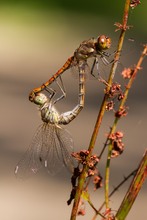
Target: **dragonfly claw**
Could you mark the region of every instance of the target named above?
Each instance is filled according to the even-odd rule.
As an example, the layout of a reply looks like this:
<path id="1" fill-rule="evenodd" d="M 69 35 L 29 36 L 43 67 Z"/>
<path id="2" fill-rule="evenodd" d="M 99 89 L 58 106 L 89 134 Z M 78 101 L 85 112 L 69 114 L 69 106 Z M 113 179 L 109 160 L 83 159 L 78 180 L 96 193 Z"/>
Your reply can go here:
<path id="1" fill-rule="evenodd" d="M 36 96 L 34 92 L 32 91 L 29 95 L 29 100 L 32 102 L 34 102 L 34 100 Z"/>

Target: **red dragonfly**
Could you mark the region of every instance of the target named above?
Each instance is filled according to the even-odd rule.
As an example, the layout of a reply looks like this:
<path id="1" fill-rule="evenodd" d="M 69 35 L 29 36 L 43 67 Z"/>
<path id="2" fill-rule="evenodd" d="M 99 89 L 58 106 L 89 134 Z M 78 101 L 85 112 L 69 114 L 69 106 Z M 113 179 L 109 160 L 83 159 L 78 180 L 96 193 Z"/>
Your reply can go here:
<path id="1" fill-rule="evenodd" d="M 81 105 L 84 106 L 84 97 L 85 93 L 84 88 L 85 77 L 84 77 L 86 70 L 87 65 L 88 67 L 87 59 L 93 57 L 94 61 L 90 71 L 93 76 L 94 76 L 93 71 L 95 65 L 97 64 L 98 67 L 98 58 L 100 57 L 105 65 L 109 63 L 106 58 L 111 55 L 104 51 L 108 49 L 109 49 L 111 45 L 111 38 L 104 35 L 102 35 L 97 38 L 91 38 L 88 40 L 83 41 L 80 45 L 75 51 L 73 55 L 74 56 L 69 57 L 68 59 L 62 67 L 46 82 L 44 83 L 39 87 L 33 89 L 29 95 L 29 100 L 33 103 L 35 98 L 38 93 L 44 90 L 59 77 L 61 81 L 61 75 L 68 69 L 74 67 L 78 67 L 79 75 L 79 98 L 83 93 L 83 100 Z M 64 93 L 59 99 L 63 98 L 65 95 Z"/>

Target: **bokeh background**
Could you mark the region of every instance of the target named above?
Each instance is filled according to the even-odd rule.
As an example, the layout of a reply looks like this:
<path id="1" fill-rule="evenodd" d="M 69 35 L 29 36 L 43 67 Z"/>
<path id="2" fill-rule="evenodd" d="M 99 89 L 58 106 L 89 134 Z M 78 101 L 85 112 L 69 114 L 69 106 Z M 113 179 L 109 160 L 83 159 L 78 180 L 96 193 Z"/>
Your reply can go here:
<path id="1" fill-rule="evenodd" d="M 43 170 L 33 178 L 26 181 L 21 181 L 15 178 L 14 173 L 14 168 L 21 157 L 28 147 L 32 137 L 37 127 L 41 122 L 36 106 L 29 102 L 28 95 L 32 88 L 39 86 L 61 67 L 67 59 L 74 51 L 83 40 L 103 34 L 110 36 L 115 50 L 119 33 L 115 31 L 114 22 L 121 22 L 124 4 L 125 1 L 93 1 L 42 0 L 44 1 L 36 0 L 24 0 L 10 1 L 0 1 L 0 99 L 1 103 L 0 112 L 0 210 L 0 218 L 3 220 L 26 220 L 69 219 L 71 210 L 71 206 L 67 206 L 66 201 L 68 200 L 71 188 L 70 181 L 70 175 L 64 168 L 57 176 L 48 176 Z M 112 160 L 111 186 L 112 190 L 123 178 L 123 176 L 128 174 L 137 167 L 146 147 L 147 119 L 147 104 L 146 100 L 147 94 L 146 84 L 147 80 L 147 62 L 145 60 L 130 93 L 128 102 L 129 110 L 128 116 L 120 121 L 119 125 L 119 129 L 125 133 L 124 141 L 126 148 L 124 154 L 118 159 Z M 94 80 L 87 80 L 86 85 L 86 96 L 85 107 L 81 114 L 70 124 L 66 127 L 72 135 L 75 143 L 75 152 L 79 149 L 84 149 L 88 146 L 97 114 L 103 95 L 104 86 Z M 136 9 L 131 10 L 129 24 L 134 26 L 128 32 L 120 63 L 121 67 L 135 64 L 141 52 L 143 43 L 147 43 L 147 16 L 146 12 L 147 6 L 147 1 L 143 1 Z M 78 87 L 78 81 L 69 73 L 65 73 L 63 78 L 67 93 L 67 98 L 58 104 L 59 112 L 71 110 L 77 103 Z M 147 201 L 147 184 L 145 184 L 142 189 L 127 219 L 145 219 L 146 214 L 145 205 Z M 107 113 L 97 141 L 97 148 L 96 153 L 99 153 L 112 120 L 113 113 Z M 119 190 L 111 200 L 112 210 L 116 210 L 126 191 L 127 183 L 123 188 Z M 96 207 L 99 207 L 103 200 L 103 190 L 94 193 L 91 187 L 92 198 Z M 79 219 L 91 219 L 93 215 L 93 211 L 86 204 L 86 217 L 79 217 Z M 101 174 L 104 174 L 105 162 L 105 158 L 100 165 Z M 127 43 L 127 38 L 132 38 L 135 40 L 133 46 Z M 104 78 L 108 73 L 106 67 L 104 67 Z M 118 71 L 117 82 L 121 79 Z"/>

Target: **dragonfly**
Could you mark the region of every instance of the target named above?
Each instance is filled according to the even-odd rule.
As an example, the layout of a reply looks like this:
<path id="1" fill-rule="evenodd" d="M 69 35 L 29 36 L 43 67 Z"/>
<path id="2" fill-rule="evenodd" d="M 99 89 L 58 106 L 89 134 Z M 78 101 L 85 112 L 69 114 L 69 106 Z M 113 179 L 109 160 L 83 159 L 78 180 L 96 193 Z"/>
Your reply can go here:
<path id="1" fill-rule="evenodd" d="M 70 123 L 77 115 L 81 110 L 81 106 L 83 106 L 83 94 L 81 92 L 80 101 L 76 107 L 70 111 L 64 112 L 60 114 L 55 107 L 55 103 L 59 100 L 57 99 L 53 101 L 53 98 L 56 92 L 50 89 L 50 94 L 49 98 L 43 93 L 37 93 L 34 99 L 34 103 L 39 106 L 39 109 L 41 114 L 41 118 L 43 122 L 37 129 L 30 145 L 28 149 L 19 162 L 15 168 L 15 175 L 21 179 L 25 179 L 32 175 L 37 173 L 42 167 L 46 168 L 48 173 L 52 174 L 56 174 L 63 166 L 67 167 L 72 173 L 74 169 L 74 165 L 71 154 L 73 150 L 73 144 L 74 146 L 73 140 L 69 132 L 64 128 L 60 125 L 66 125 Z M 84 91 L 84 87 L 82 87 L 82 92 Z"/>
<path id="2" fill-rule="evenodd" d="M 105 58 L 110 56 L 111 55 L 104 51 L 108 49 L 109 49 L 111 45 L 111 38 L 107 36 L 103 35 L 101 35 L 96 38 L 91 38 L 88 40 L 83 41 L 80 45 L 75 51 L 73 55 L 74 56 L 69 57 L 63 66 L 46 82 L 39 87 L 33 89 L 29 95 L 29 100 L 33 103 L 36 96 L 36 94 L 46 89 L 46 87 L 53 83 L 60 76 L 67 70 L 73 67 L 78 67 L 79 77 L 79 93 L 81 90 L 81 83 L 83 87 L 83 85 L 85 81 L 85 77 L 82 76 L 82 80 L 81 77 L 82 74 L 86 75 L 85 74 L 87 66 L 88 68 L 88 64 L 87 62 L 88 58 L 94 58 L 94 60 L 90 73 L 94 76 L 95 76 L 93 72 L 95 65 L 97 66 L 97 70 L 98 68 L 98 61 L 99 57 L 102 59 L 103 63 L 107 65 L 109 63 L 107 59 Z M 61 98 L 65 97 L 65 94 L 61 97 Z M 80 81 L 84 80 L 83 81 L 83 82 Z"/>

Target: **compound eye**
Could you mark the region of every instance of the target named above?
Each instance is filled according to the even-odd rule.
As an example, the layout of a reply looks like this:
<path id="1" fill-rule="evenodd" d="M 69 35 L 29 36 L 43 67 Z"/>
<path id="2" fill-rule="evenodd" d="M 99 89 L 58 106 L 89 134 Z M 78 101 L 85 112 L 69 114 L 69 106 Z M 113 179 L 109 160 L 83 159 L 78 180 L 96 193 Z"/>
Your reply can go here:
<path id="1" fill-rule="evenodd" d="M 97 48 L 100 50 L 105 50 L 110 48 L 111 44 L 111 38 L 104 35 L 102 35 L 98 37 L 97 42 Z"/>

